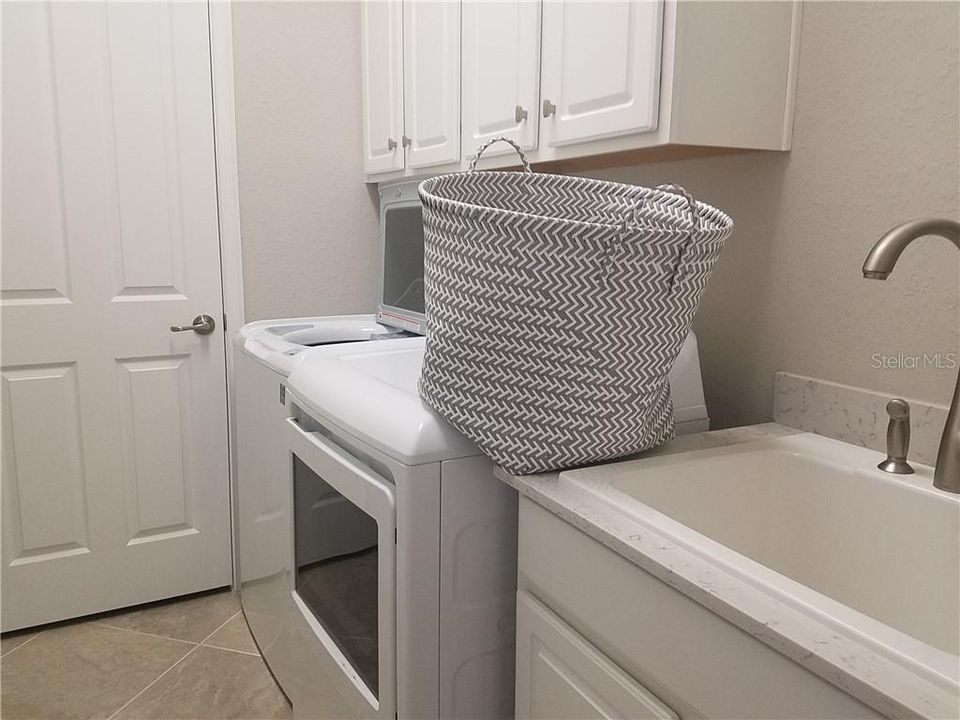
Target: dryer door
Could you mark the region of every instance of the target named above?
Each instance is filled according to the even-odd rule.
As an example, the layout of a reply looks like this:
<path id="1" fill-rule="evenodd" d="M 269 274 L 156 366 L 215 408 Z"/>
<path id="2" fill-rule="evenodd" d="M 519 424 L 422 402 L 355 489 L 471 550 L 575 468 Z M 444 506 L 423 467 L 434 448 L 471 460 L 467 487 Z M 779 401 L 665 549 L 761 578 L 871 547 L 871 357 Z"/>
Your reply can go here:
<path id="1" fill-rule="evenodd" d="M 294 600 L 322 647 L 322 655 L 332 660 L 337 684 L 342 686 L 339 694 L 364 717 L 393 718 L 396 706 L 395 640 L 396 636 L 396 603 L 395 488 L 391 483 L 334 444 L 320 432 L 310 430 L 305 420 L 287 419 L 287 436 L 290 449 L 294 514 Z"/>

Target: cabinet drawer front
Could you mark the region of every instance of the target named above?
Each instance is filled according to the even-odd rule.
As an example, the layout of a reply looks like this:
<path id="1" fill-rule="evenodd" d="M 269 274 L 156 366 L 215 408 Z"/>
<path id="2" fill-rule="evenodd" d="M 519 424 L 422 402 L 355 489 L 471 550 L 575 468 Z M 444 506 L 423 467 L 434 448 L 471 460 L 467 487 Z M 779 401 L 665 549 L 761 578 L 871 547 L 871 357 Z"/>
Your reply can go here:
<path id="1" fill-rule="evenodd" d="M 617 718 L 669 720 L 679 718 L 675 713 L 527 592 L 519 590 L 517 605 L 517 675 L 516 718 L 526 720 L 579 720 Z"/>

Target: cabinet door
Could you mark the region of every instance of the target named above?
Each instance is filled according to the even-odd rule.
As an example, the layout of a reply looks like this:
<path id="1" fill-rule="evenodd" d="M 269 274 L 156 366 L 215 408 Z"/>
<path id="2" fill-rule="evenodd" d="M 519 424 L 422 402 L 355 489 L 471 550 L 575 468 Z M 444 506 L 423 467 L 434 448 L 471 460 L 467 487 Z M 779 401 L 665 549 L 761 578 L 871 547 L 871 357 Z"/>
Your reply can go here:
<path id="1" fill-rule="evenodd" d="M 526 149 L 536 149 L 538 138 L 538 108 L 540 65 L 540 29 L 541 5 L 540 1 L 484 2 L 472 1 L 463 3 L 462 42 L 462 101 L 463 155 L 471 158 L 480 145 L 493 137 L 502 136 L 512 139 Z M 496 145 L 486 152 L 485 156 L 513 151 L 507 146 Z"/>
<path id="2" fill-rule="evenodd" d="M 402 8 L 400 0 L 389 0 L 385 2 L 365 2 L 361 4 L 362 22 L 362 89 L 363 97 L 365 170 L 369 173 L 379 173 L 403 169 L 403 149 L 401 143 L 403 128 L 403 91 Z"/>
<path id="3" fill-rule="evenodd" d="M 404 120 L 407 148 L 407 168 L 416 168 L 460 161 L 460 2 L 405 0 L 403 7 L 403 38 Z"/>
<path id="4" fill-rule="evenodd" d="M 613 2 L 546 2 L 543 6 L 542 112 L 541 128 L 543 138 L 551 147 L 618 135 L 650 131 L 657 127 L 662 26 L 662 0 L 621 0 Z"/>
<path id="5" fill-rule="evenodd" d="M 629 718 L 633 720 L 677 720 L 677 715 L 527 592 L 518 591 L 517 630 L 516 719 L 521 720 L 586 720 L 616 718 Z"/>

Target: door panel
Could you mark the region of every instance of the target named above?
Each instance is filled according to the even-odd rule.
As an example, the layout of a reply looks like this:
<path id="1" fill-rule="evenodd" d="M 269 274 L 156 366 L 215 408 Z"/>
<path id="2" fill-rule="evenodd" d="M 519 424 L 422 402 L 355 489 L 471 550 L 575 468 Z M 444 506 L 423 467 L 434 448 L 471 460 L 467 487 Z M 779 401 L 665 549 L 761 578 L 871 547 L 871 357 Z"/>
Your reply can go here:
<path id="1" fill-rule="evenodd" d="M 222 317 L 207 14 L 206 4 L 24 3 L 3 6 L 3 269 L 0 302 L 3 324 L 3 630 L 7 630 L 220 586 L 230 582 L 223 334 L 169 333 L 170 324 L 187 324 L 199 313 Z"/>
<path id="2" fill-rule="evenodd" d="M 364 113 L 364 137 L 365 169 L 369 174 L 403 169 L 404 153 L 401 140 L 403 132 L 403 71 L 402 6 L 400 0 L 387 0 L 380 2 L 365 2 L 361 4 L 362 40 L 362 78 Z"/>
<path id="3" fill-rule="evenodd" d="M 409 141 L 407 152 L 407 167 L 412 168 L 458 162 L 460 158 L 460 2 L 406 0 L 403 8 L 404 129 Z"/>
<path id="4" fill-rule="evenodd" d="M 662 0 L 620 0 L 599 2 L 546 2 L 543 7 L 543 39 L 542 96 L 545 104 L 550 102 L 557 107 L 548 117 L 541 117 L 541 133 L 548 144 L 554 146 L 631 133 L 651 131 L 657 128 L 662 27 Z"/>
<path id="5" fill-rule="evenodd" d="M 119 398 L 124 481 L 128 519 L 129 542 L 145 541 L 170 532 L 193 533 L 198 532 L 192 525 L 191 483 L 195 476 L 190 467 L 191 461 L 190 396 L 189 377 L 191 368 L 189 356 L 157 359 L 138 359 L 130 361 L 118 361 Z"/>
<path id="6" fill-rule="evenodd" d="M 538 109 L 540 66 L 540 25 L 541 3 L 519 0 L 515 2 L 479 2 L 474 0 L 462 3 L 462 82 L 463 155 L 470 159 L 480 145 L 493 137 L 502 136 L 510 138 L 526 149 L 537 148 L 539 114 Z M 484 153 L 484 157 L 512 151 L 506 144 L 494 146 Z"/>
<path id="7" fill-rule="evenodd" d="M 89 552 L 85 478 L 82 465 L 79 419 L 77 403 L 77 375 L 75 363 L 5 368 L 3 375 L 4 478 L 12 490 L 6 500 L 10 502 L 9 555 L 12 564 L 25 564 L 63 553 Z M 54 444 L 35 442 L 46 435 L 56 437 L 60 440 Z M 45 410 L 50 407 L 59 407 L 58 415 L 51 416 Z"/>

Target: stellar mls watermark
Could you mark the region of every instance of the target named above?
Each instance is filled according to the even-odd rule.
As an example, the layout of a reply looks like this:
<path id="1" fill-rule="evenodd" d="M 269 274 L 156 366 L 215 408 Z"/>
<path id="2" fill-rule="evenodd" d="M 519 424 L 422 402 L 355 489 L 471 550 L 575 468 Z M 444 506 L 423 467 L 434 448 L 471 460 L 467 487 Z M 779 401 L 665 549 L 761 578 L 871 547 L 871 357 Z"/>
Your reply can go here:
<path id="1" fill-rule="evenodd" d="M 871 368 L 876 369 L 915 370 L 943 370 L 956 369 L 958 365 L 958 352 L 952 352 L 910 353 L 898 352 L 893 354 L 875 353 L 871 354 Z"/>

